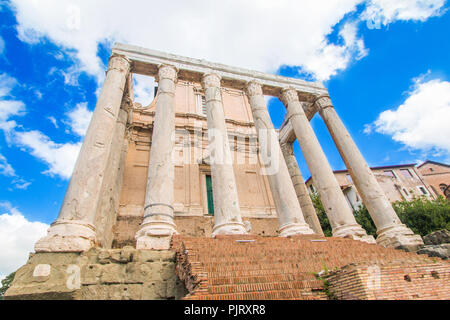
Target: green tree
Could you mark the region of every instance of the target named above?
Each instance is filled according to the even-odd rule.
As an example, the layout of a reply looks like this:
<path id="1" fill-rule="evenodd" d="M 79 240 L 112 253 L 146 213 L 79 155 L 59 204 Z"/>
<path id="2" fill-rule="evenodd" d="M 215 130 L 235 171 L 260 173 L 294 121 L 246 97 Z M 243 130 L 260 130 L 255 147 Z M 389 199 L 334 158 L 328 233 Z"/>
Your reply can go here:
<path id="1" fill-rule="evenodd" d="M 367 234 L 376 237 L 376 232 L 377 230 L 375 224 L 374 224 L 366 207 L 362 205 L 359 210 L 354 210 L 354 215 L 357 222 L 359 224 L 366 230 Z"/>
<path id="2" fill-rule="evenodd" d="M 393 203 L 393 207 L 402 222 L 417 234 L 424 236 L 433 232 L 444 229 L 450 230 L 450 202 L 441 196 L 435 200 L 431 200 L 425 197 L 415 198 L 411 201 L 402 201 Z M 330 224 L 322 203 L 318 194 L 312 194 L 311 198 L 314 205 L 325 236 L 331 236 L 332 232 Z M 370 235 L 376 236 L 376 228 L 366 207 L 362 206 L 359 210 L 354 210 L 354 215 L 356 220 L 367 232 Z"/>
<path id="3" fill-rule="evenodd" d="M 450 201 L 449 201 L 441 196 L 435 200 L 430 200 L 424 197 L 416 198 L 411 201 L 403 201 L 394 203 L 393 206 L 401 221 L 414 231 L 417 234 L 424 236 L 436 231 L 444 229 L 450 230 Z"/>
<path id="4" fill-rule="evenodd" d="M 5 293 L 9 288 L 14 280 L 15 272 L 9 275 L 4 279 L 1 282 L 2 286 L 0 288 L 0 300 L 2 300 Z"/>
<path id="5" fill-rule="evenodd" d="M 324 208 L 319 195 L 316 193 L 310 195 L 317 214 L 323 231 L 325 236 L 327 237 L 331 237 L 332 235 L 332 229 L 327 216 Z"/>

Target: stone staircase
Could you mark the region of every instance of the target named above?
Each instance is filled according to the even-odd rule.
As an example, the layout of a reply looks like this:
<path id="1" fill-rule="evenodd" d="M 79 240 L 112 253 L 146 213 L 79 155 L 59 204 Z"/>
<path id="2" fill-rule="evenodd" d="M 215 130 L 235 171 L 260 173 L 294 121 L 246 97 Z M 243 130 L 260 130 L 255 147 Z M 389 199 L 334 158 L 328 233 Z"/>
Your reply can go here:
<path id="1" fill-rule="evenodd" d="M 322 271 L 336 271 L 348 265 L 368 264 L 382 267 L 433 265 L 438 261 L 450 276 L 450 264 L 441 260 L 431 259 L 426 256 L 344 238 L 327 238 L 316 236 L 300 236 L 287 238 L 251 236 L 219 236 L 215 238 L 197 238 L 177 235 L 172 238 L 172 250 L 176 250 L 177 258 L 176 273 L 185 283 L 189 293 L 184 299 L 193 300 L 238 300 L 279 299 L 324 300 L 328 299 L 324 281 L 316 276 Z"/>

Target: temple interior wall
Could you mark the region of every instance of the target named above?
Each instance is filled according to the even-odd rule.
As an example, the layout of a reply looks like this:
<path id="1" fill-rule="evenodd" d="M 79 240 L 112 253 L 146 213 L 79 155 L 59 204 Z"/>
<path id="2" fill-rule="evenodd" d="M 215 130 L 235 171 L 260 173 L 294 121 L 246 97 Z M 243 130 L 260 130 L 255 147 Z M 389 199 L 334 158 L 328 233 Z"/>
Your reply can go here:
<path id="1" fill-rule="evenodd" d="M 179 81 L 176 87 L 176 105 L 174 161 L 174 208 L 176 224 L 181 223 L 178 231 L 184 234 L 203 236 L 212 234 L 213 218 L 208 213 L 206 182 L 206 176 L 211 174 L 209 163 L 208 132 L 206 117 L 202 108 L 202 92 L 200 84 Z M 250 106 L 244 92 L 225 88 L 222 92 L 229 141 L 233 159 L 233 165 L 242 217 L 245 221 L 251 219 L 252 233 L 260 234 L 275 235 L 279 226 L 274 204 L 269 184 L 257 155 L 257 138 Z M 131 122 L 128 126 L 128 145 L 123 165 L 124 171 L 120 189 L 120 199 L 116 225 L 114 229 L 116 244 L 134 241 L 134 235 L 143 216 L 152 133 L 156 99 L 148 106 L 142 107 L 136 103 L 131 113 Z M 200 217 L 195 220 L 183 220 L 179 217 Z M 268 219 L 266 224 L 260 219 Z"/>

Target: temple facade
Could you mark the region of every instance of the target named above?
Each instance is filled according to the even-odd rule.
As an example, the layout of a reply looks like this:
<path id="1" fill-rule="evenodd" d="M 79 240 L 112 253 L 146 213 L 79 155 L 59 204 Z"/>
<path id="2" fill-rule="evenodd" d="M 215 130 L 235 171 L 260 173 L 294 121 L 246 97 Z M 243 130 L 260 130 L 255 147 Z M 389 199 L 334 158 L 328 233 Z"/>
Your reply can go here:
<path id="1" fill-rule="evenodd" d="M 26 264 L 17 270 L 12 284 L 5 294 L 5 299 L 184 299 L 188 300 L 245 299 L 332 299 L 331 293 L 339 299 L 450 299 L 450 268 L 447 262 L 408 251 L 416 251 L 423 246 L 422 238 L 401 223 L 374 173 L 369 167 L 337 114 L 326 89 L 322 84 L 268 74 L 116 43 L 112 51 L 105 80 L 57 219 L 50 227 L 47 235 L 38 241 Z M 343 159 L 351 178 L 377 229 L 377 237 L 370 235 L 357 223 L 337 178 L 331 168 L 310 124 L 310 120 L 317 112 L 323 119 Z M 297 139 L 332 228 L 333 237 L 325 238 L 291 145 Z M 154 77 L 158 85 L 156 97 L 147 107 L 134 102 L 133 74 Z M 279 97 L 286 108 L 287 116 L 280 130 L 274 128 L 267 108 L 265 96 Z"/>
<path id="2" fill-rule="evenodd" d="M 384 192 L 334 109 L 327 90 L 321 83 L 309 82 L 169 54 L 117 43 L 113 49 L 104 83 L 57 220 L 51 226 L 47 235 L 36 243 L 35 252 L 82 252 L 94 247 L 117 248 L 129 245 L 146 250 L 167 250 L 174 234 L 215 237 L 219 235 L 250 234 L 287 237 L 297 235 L 323 234 L 292 150 L 293 141 L 298 140 L 316 188 L 323 203 L 335 237 L 344 237 L 389 247 L 416 247 L 423 244 L 422 239 L 401 223 Z M 378 230 L 376 241 L 358 224 L 309 122 L 316 112 L 322 117 Z M 134 102 L 132 74 L 151 76 L 158 82 L 157 94 L 151 105 L 143 107 Z M 287 118 L 279 133 L 274 127 L 269 116 L 264 95 L 280 98 L 287 110 Z"/>
<path id="3" fill-rule="evenodd" d="M 194 236 L 211 236 L 214 225 L 214 200 L 208 137 L 207 113 L 205 93 L 200 83 L 178 80 L 175 87 L 175 123 L 173 155 L 174 171 L 173 212 L 177 233 Z M 247 231 L 258 235 L 277 236 L 278 220 L 268 179 L 257 153 L 258 143 L 251 109 L 244 91 L 225 87 L 222 93 L 224 115 L 232 160 L 237 192 L 239 196 L 239 209 Z M 134 244 L 136 233 L 142 220 L 145 204 L 148 170 L 153 127 L 158 99 L 157 95 L 148 107 L 135 103 L 130 111 L 130 120 L 122 184 L 116 223 L 114 230 L 113 247 L 120 247 L 126 244 Z"/>

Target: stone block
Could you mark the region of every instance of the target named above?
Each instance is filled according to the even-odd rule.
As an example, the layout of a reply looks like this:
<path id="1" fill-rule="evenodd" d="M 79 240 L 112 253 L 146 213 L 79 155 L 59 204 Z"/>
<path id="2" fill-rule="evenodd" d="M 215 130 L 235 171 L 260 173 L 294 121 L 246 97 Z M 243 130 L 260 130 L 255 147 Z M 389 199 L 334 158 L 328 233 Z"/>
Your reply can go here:
<path id="1" fill-rule="evenodd" d="M 450 243 L 450 231 L 448 230 L 443 229 L 432 233 L 428 235 L 427 235 L 423 238 L 425 245 L 438 245 L 446 243 Z"/>
<path id="2" fill-rule="evenodd" d="M 93 285 L 99 283 L 102 273 L 102 266 L 98 264 L 86 264 L 81 267 L 81 284 L 84 285 Z"/>
<path id="3" fill-rule="evenodd" d="M 175 272 L 175 264 L 170 262 L 163 262 L 161 265 L 161 271 L 160 273 L 162 280 L 168 280 L 173 278 L 176 277 Z"/>
<path id="4" fill-rule="evenodd" d="M 151 278 L 151 272 L 152 272 L 151 268 L 148 263 L 147 263 L 131 262 L 133 263 L 128 263 L 126 266 L 126 282 L 129 283 L 143 283 Z"/>
<path id="5" fill-rule="evenodd" d="M 110 252 L 107 250 L 102 250 L 98 255 L 98 262 L 101 264 L 107 264 L 111 262 L 110 258 L 111 258 Z"/>
<path id="6" fill-rule="evenodd" d="M 449 259 L 450 255 L 450 243 L 443 243 L 445 244 L 435 245 L 427 245 L 416 252 L 419 254 L 426 254 L 430 257 L 437 257 L 445 260 Z"/>
<path id="7" fill-rule="evenodd" d="M 145 300 L 159 300 L 166 299 L 167 293 L 167 283 L 166 283 L 162 281 L 155 281 L 144 284 L 142 291 L 142 299 Z"/>
<path id="8" fill-rule="evenodd" d="M 124 265 L 120 264 L 107 264 L 103 266 L 102 265 L 102 270 L 100 279 L 102 284 L 119 284 L 124 283 L 126 278 L 126 274 L 125 272 L 126 268 Z"/>
<path id="9" fill-rule="evenodd" d="M 138 250 L 135 256 L 133 257 L 133 261 L 142 262 L 157 262 L 161 260 L 161 253 L 165 252 L 164 251 L 148 250 Z"/>
<path id="10" fill-rule="evenodd" d="M 160 253 L 160 257 L 162 261 L 167 261 L 174 262 L 176 259 L 176 252 L 174 251 L 161 251 Z"/>
<path id="11" fill-rule="evenodd" d="M 76 264 L 80 257 L 80 253 L 46 253 L 37 253 L 30 255 L 30 258 L 27 263 L 36 265 L 41 264 L 51 264 L 52 266 L 57 265 L 61 265 Z"/>

